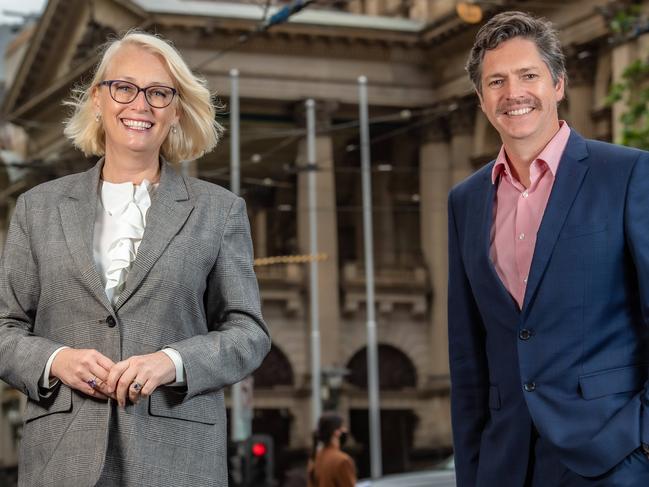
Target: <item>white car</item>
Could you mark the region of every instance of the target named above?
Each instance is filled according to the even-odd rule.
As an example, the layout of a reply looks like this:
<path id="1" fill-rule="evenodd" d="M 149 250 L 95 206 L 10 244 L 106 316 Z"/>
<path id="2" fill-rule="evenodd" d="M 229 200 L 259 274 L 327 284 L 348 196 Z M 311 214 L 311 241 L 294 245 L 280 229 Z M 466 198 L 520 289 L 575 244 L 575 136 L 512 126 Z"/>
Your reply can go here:
<path id="1" fill-rule="evenodd" d="M 402 474 L 389 475 L 377 480 L 366 479 L 358 482 L 355 487 L 456 487 L 455 475 L 453 457 L 440 465 L 440 468 L 432 470 Z"/>

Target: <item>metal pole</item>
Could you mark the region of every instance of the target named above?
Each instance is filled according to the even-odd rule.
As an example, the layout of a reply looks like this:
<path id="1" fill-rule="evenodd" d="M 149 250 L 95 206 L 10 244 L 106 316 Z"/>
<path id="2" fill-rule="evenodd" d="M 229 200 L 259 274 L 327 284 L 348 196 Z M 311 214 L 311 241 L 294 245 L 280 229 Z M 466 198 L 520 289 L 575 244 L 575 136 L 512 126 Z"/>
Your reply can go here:
<path id="1" fill-rule="evenodd" d="M 360 129 L 363 216 L 367 305 L 367 356 L 370 440 L 371 478 L 378 479 L 382 474 L 380 412 L 379 399 L 378 352 L 376 331 L 375 308 L 375 295 L 373 243 L 371 173 L 370 162 L 369 123 L 368 111 L 367 79 L 364 75 L 358 78 L 359 90 L 359 107 Z"/>
<path id="2" fill-rule="evenodd" d="M 231 191 L 237 195 L 240 191 L 240 139 L 239 124 L 240 120 L 239 107 L 239 71 L 236 69 L 230 69 L 231 87 L 230 105 L 231 151 Z"/>
<path id="3" fill-rule="evenodd" d="M 321 379 L 320 346 L 319 313 L 318 262 L 313 258 L 310 263 L 310 299 L 311 321 L 311 362 L 312 384 L 312 427 L 315 431 L 322 410 L 321 399 Z M 315 116 L 315 102 L 312 98 L 305 101 L 307 120 L 307 171 L 309 222 L 310 252 L 313 257 L 318 254 L 317 235 L 317 228 L 316 161 Z"/>
<path id="4" fill-rule="evenodd" d="M 239 194 L 240 190 L 240 149 L 239 124 L 240 120 L 239 113 L 239 96 L 238 92 L 239 84 L 239 73 L 237 69 L 230 69 L 231 88 L 230 105 L 230 150 L 231 154 L 230 163 L 230 188 L 233 193 Z M 232 385 L 232 425 L 231 434 L 233 442 L 238 442 L 246 440 L 249 434 L 245 425 L 242 410 L 242 404 L 241 383 L 236 383 Z"/>

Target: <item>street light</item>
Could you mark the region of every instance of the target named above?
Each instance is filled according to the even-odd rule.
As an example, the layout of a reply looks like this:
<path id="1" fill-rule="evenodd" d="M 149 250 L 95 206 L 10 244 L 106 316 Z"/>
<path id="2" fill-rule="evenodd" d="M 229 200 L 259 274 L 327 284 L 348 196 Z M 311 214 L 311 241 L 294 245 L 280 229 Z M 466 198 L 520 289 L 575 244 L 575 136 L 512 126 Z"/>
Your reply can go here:
<path id="1" fill-rule="evenodd" d="M 341 367 L 326 367 L 322 369 L 322 373 L 324 386 L 322 389 L 323 409 L 326 411 L 334 411 L 338 409 L 340 394 L 344 377 L 350 373 L 348 369 Z"/>

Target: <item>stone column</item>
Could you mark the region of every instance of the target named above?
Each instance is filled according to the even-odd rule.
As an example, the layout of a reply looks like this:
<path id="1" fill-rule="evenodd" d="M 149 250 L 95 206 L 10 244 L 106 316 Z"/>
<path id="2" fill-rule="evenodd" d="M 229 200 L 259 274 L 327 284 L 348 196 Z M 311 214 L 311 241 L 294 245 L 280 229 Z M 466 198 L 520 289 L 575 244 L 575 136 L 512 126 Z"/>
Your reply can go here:
<path id="1" fill-rule="evenodd" d="M 569 125 L 580 133 L 585 137 L 591 138 L 595 137 L 595 128 L 592 116 L 592 111 L 595 103 L 594 96 L 595 56 L 589 56 L 581 59 L 577 56 L 567 61 L 568 73 L 568 77 L 567 100 L 561 103 L 566 106 L 566 118 Z"/>
<path id="2" fill-rule="evenodd" d="M 391 171 L 374 173 L 372 178 L 373 184 L 373 208 L 374 242 L 377 268 L 394 268 L 396 261 L 396 230 L 393 198 L 394 192 L 392 187 L 393 175 Z M 392 165 L 393 161 L 379 161 Z M 377 163 L 372 165 L 377 168 Z M 361 216 L 361 228 L 362 226 L 362 214 Z M 364 251 L 359 255 L 364 255 Z"/>
<path id="3" fill-rule="evenodd" d="M 616 46 L 612 51 L 612 71 L 613 77 L 612 84 L 623 81 L 623 71 L 636 59 L 637 53 L 637 47 L 635 42 L 629 42 Z M 622 138 L 623 127 L 620 118 L 627 109 L 625 101 L 621 100 L 613 104 L 612 109 L 612 133 L 614 142 L 619 142 Z"/>
<path id="4" fill-rule="evenodd" d="M 415 0 L 410 2 L 410 18 L 415 19 L 430 21 L 448 14 L 455 8 L 456 0 Z"/>
<path id="5" fill-rule="evenodd" d="M 334 166 L 333 155 L 333 139 L 328 133 L 316 136 L 316 161 L 318 169 L 316 173 L 318 244 L 318 252 L 327 254 L 329 259 L 319 262 L 319 310 L 321 341 L 321 367 L 341 366 L 339 353 L 341 336 L 340 323 L 338 279 L 338 241 Z M 307 171 L 301 170 L 298 174 L 298 245 L 301 253 L 308 254 L 310 249 L 309 232 L 309 220 Z M 329 126 L 331 114 L 336 106 L 325 102 L 316 102 L 317 114 L 316 129 L 321 130 Z M 305 137 L 298 145 L 297 164 L 298 168 L 303 168 L 307 163 L 307 142 Z M 299 117 L 304 115 L 304 104 L 300 103 L 295 110 Z M 299 124 L 307 126 L 303 120 Z"/>
<path id="6" fill-rule="evenodd" d="M 458 103 L 458 107 L 450 113 L 450 127 L 451 141 L 450 145 L 452 166 L 451 171 L 452 175 L 451 180 L 451 186 L 463 180 L 474 172 L 471 162 L 471 157 L 473 154 L 473 146 L 474 128 L 477 106 L 476 101 L 472 100 L 463 100 Z"/>
<path id="7" fill-rule="evenodd" d="M 431 385 L 442 382 L 448 374 L 447 292 L 447 273 L 448 265 L 447 242 L 447 195 L 452 181 L 451 162 L 451 147 L 449 142 L 448 119 L 439 119 L 422 134 L 422 144 L 420 148 L 420 220 L 422 252 L 430 275 L 433 294 L 430 333 L 431 340 L 430 359 L 430 368 L 433 381 Z"/>
<path id="8" fill-rule="evenodd" d="M 257 258 L 266 257 L 268 250 L 268 225 L 267 210 L 263 208 L 256 210 L 254 217 L 253 223 L 254 227 L 254 233 L 255 237 L 253 242 L 255 257 Z"/>

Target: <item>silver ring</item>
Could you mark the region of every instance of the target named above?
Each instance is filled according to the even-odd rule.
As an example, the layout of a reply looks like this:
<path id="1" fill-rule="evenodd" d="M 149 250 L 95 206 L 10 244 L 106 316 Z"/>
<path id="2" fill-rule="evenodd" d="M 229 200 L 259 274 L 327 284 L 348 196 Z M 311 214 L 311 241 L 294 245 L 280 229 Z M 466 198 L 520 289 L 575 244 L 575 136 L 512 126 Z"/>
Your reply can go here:
<path id="1" fill-rule="evenodd" d="M 89 386 L 93 389 L 95 389 L 97 386 L 97 377 L 95 376 L 93 376 L 93 378 L 86 381 Z"/>
<path id="2" fill-rule="evenodd" d="M 142 389 L 142 385 L 141 384 L 137 382 L 133 382 L 131 385 L 132 389 L 136 392 L 138 392 Z"/>

